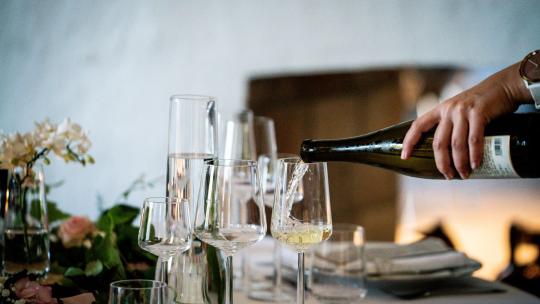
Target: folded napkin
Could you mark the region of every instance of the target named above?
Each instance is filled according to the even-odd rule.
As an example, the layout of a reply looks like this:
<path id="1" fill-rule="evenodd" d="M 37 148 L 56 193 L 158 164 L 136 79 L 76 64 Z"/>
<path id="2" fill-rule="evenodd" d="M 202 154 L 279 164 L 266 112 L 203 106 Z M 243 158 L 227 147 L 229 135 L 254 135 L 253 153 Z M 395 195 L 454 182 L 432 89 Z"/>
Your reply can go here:
<path id="1" fill-rule="evenodd" d="M 334 246 L 335 254 L 331 252 L 320 253 L 317 249 L 306 254 L 305 269 L 309 270 L 312 266 L 318 272 L 330 273 L 336 271 L 338 266 L 342 275 L 352 276 L 359 275 L 364 271 L 368 277 L 398 277 L 402 275 L 437 274 L 443 276 L 458 275 L 462 273 L 467 274 L 481 267 L 478 262 L 469 258 L 466 254 L 455 251 L 447 246 L 444 242 L 436 238 L 428 238 L 420 241 L 408 244 L 396 244 L 388 242 L 368 242 L 364 247 L 365 271 L 363 262 L 352 254 L 342 255 L 340 246 L 350 246 L 346 244 Z M 284 266 L 296 270 L 297 266 L 296 253 L 286 250 L 283 261 Z M 339 259 L 339 263 L 335 260 Z"/>
<path id="2" fill-rule="evenodd" d="M 384 243 L 367 244 L 365 249 L 366 273 L 370 276 L 397 275 L 402 274 L 414 274 L 433 273 L 438 271 L 459 269 L 465 267 L 475 267 L 479 268 L 480 264 L 469 258 L 463 253 L 455 251 L 450 248 L 443 242 L 439 239 L 433 238 L 428 238 L 414 243 L 403 245 Z"/>

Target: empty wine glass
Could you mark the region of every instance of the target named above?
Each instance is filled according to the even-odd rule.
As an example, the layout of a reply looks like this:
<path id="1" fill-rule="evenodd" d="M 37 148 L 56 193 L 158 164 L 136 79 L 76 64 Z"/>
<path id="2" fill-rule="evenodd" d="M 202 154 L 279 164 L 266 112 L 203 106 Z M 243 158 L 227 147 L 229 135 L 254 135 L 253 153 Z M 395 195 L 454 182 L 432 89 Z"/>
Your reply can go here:
<path id="1" fill-rule="evenodd" d="M 204 242 L 218 248 L 226 257 L 225 303 L 233 304 L 232 291 L 232 256 L 240 250 L 256 243 L 264 237 L 267 229 L 258 170 L 256 162 L 248 160 L 229 160 L 219 159 L 205 161 L 204 172 L 201 186 L 202 190 L 197 201 L 197 208 L 195 214 L 195 235 Z M 246 192 L 250 196 L 246 200 Z"/>
<path id="2" fill-rule="evenodd" d="M 261 173 L 263 184 L 263 196 L 265 205 L 271 208 L 273 206 L 275 189 L 276 185 L 277 171 L 278 160 L 287 158 L 300 159 L 298 155 L 287 153 L 277 153 L 277 156 L 273 156 L 276 151 L 272 152 L 272 149 L 264 149 L 265 146 L 269 148 L 269 145 L 265 145 L 256 151 L 264 151 L 258 157 L 258 165 Z M 265 301 L 280 303 L 287 303 L 292 302 L 293 298 L 288 294 L 282 292 L 282 248 L 281 243 L 274 239 L 273 259 L 274 269 L 272 286 L 263 288 L 250 290 L 249 297 L 255 299 Z M 295 190 L 295 200 L 301 198 L 303 189 L 301 185 Z M 262 123 L 265 119 L 259 121 L 264 125 L 270 126 L 269 122 Z M 273 130 L 273 121 L 270 127 L 265 128 Z M 267 131 L 262 133 L 270 134 L 274 132 Z"/>
<path id="3" fill-rule="evenodd" d="M 141 216 L 138 240 L 139 246 L 144 250 L 158 256 L 162 264 L 159 268 L 159 272 L 158 276 L 162 282 L 168 283 L 167 264 L 170 258 L 177 254 L 185 251 L 191 246 L 192 236 L 192 231 L 190 218 L 189 201 L 185 199 L 171 198 L 164 197 L 160 198 L 146 198 L 141 210 Z"/>
<path id="4" fill-rule="evenodd" d="M 219 156 L 225 159 L 250 160 L 257 161 L 254 127 L 254 116 L 252 111 L 248 110 L 244 110 L 235 115 L 233 119 L 230 119 L 225 122 L 224 132 L 222 139 L 224 140 L 222 154 Z"/>
<path id="5" fill-rule="evenodd" d="M 297 300 L 297 304 L 304 303 L 304 252 L 321 242 L 329 238 L 332 232 L 332 224 L 327 170 L 326 163 L 303 163 L 300 159 L 294 158 L 279 159 L 278 166 L 278 172 L 274 203 L 272 213 L 271 230 L 272 236 L 282 243 L 294 249 L 298 254 Z M 303 192 L 301 197 L 297 195 L 297 189 L 302 185 Z"/>
<path id="6" fill-rule="evenodd" d="M 168 295 L 167 284 L 163 282 L 151 280 L 124 280 L 111 283 L 110 287 L 108 304 L 138 304 L 142 303 L 153 304 L 166 304 L 170 303 L 168 300 Z"/>
<path id="7" fill-rule="evenodd" d="M 244 110 L 234 115 L 232 119 L 227 120 L 224 128 L 225 132 L 222 138 L 224 140 L 223 145 L 222 157 L 226 159 L 251 160 L 256 161 L 258 147 L 257 143 L 262 143 L 264 140 L 262 134 L 260 139 L 256 139 L 259 130 L 257 120 L 252 111 L 248 110 Z M 249 265 L 246 254 L 242 252 L 235 256 L 235 261 L 234 278 L 239 279 L 235 285 L 235 290 L 247 290 L 249 283 Z M 244 199 L 248 200 L 250 196 L 249 188 L 246 188 L 247 192 L 243 194 Z M 275 137 L 272 142 L 275 144 Z M 263 181 L 262 188 L 265 186 Z"/>
<path id="8" fill-rule="evenodd" d="M 275 166 L 278 157 L 276 140 L 274 122 L 271 118 L 260 116 L 255 116 L 253 126 L 254 133 L 256 158 L 259 166 L 259 171 L 261 175 L 261 180 L 263 191 L 264 204 L 271 207 L 273 202 L 273 196 L 275 184 Z"/>

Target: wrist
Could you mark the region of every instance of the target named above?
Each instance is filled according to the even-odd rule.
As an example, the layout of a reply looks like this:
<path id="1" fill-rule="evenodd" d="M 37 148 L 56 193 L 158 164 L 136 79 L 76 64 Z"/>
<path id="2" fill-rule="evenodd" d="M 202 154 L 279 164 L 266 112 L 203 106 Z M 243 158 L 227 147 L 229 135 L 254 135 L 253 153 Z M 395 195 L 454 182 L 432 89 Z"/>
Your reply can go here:
<path id="1" fill-rule="evenodd" d="M 514 64 L 507 68 L 506 78 L 503 82 L 506 87 L 505 89 L 508 93 L 510 101 L 517 106 L 523 104 L 534 103 L 530 92 L 521 76 L 519 71 L 520 63 L 519 63 Z"/>

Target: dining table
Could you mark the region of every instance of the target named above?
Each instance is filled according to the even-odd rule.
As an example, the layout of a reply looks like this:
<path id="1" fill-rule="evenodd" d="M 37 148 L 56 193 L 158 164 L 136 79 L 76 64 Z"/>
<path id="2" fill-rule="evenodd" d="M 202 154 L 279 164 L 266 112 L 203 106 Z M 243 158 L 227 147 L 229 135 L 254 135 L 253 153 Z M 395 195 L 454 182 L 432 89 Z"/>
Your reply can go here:
<path id="1" fill-rule="evenodd" d="M 527 304 L 540 303 L 540 298 L 507 284 L 497 281 L 490 281 L 472 276 L 461 278 L 461 283 L 470 286 L 481 286 L 481 292 L 477 292 L 473 289 L 465 288 L 439 288 L 430 293 L 429 291 L 406 297 L 401 297 L 384 290 L 378 284 L 367 279 L 367 292 L 366 297 L 352 301 L 334 301 L 319 299 L 309 292 L 309 287 L 306 296 L 306 303 L 311 304 L 329 304 L 346 303 L 377 304 L 381 303 L 404 304 L 429 303 L 438 304 L 480 304 L 484 303 L 495 304 L 512 303 Z M 249 249 L 244 254 L 244 258 L 248 260 L 253 259 L 260 261 L 265 258 L 268 262 L 272 260 L 273 245 L 273 241 L 270 237 L 266 237 L 263 241 Z M 245 290 L 250 288 L 244 286 L 244 288 L 237 288 L 234 293 L 234 303 L 245 304 L 254 304 L 271 303 L 251 298 Z M 290 294 L 291 298 L 291 303 L 295 303 L 295 296 L 294 278 L 284 278 L 284 283 L 282 287 L 283 292 Z M 255 267 L 250 267 L 251 277 L 261 277 L 261 273 L 252 273 L 260 270 Z M 271 272 L 264 275 L 270 282 Z M 244 283 L 235 281 L 235 284 L 246 284 L 244 279 Z"/>

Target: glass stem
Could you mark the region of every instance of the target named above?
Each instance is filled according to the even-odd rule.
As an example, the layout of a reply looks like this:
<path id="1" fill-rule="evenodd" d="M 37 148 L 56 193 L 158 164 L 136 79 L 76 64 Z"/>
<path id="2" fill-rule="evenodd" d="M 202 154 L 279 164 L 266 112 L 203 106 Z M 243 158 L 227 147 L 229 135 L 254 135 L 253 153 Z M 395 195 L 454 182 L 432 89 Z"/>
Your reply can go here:
<path id="1" fill-rule="evenodd" d="M 273 281 L 274 293 L 275 295 L 279 295 L 281 291 L 282 280 L 281 265 L 282 261 L 281 260 L 281 247 L 279 242 L 274 240 L 274 254 L 273 252 L 274 258 L 274 283 Z"/>
<path id="2" fill-rule="evenodd" d="M 299 252 L 298 255 L 298 266 L 297 287 L 297 304 L 304 304 L 304 291 L 305 287 L 304 280 L 304 252 Z"/>
<path id="3" fill-rule="evenodd" d="M 159 279 L 160 281 L 166 283 L 168 286 L 168 263 L 170 258 L 168 257 L 160 257 L 159 260 L 162 263 L 160 264 Z"/>
<path id="4" fill-rule="evenodd" d="M 227 256 L 226 259 L 226 265 L 225 270 L 226 268 L 225 289 L 225 304 L 233 304 L 233 294 L 232 290 L 233 286 L 233 257 L 231 256 Z"/>

